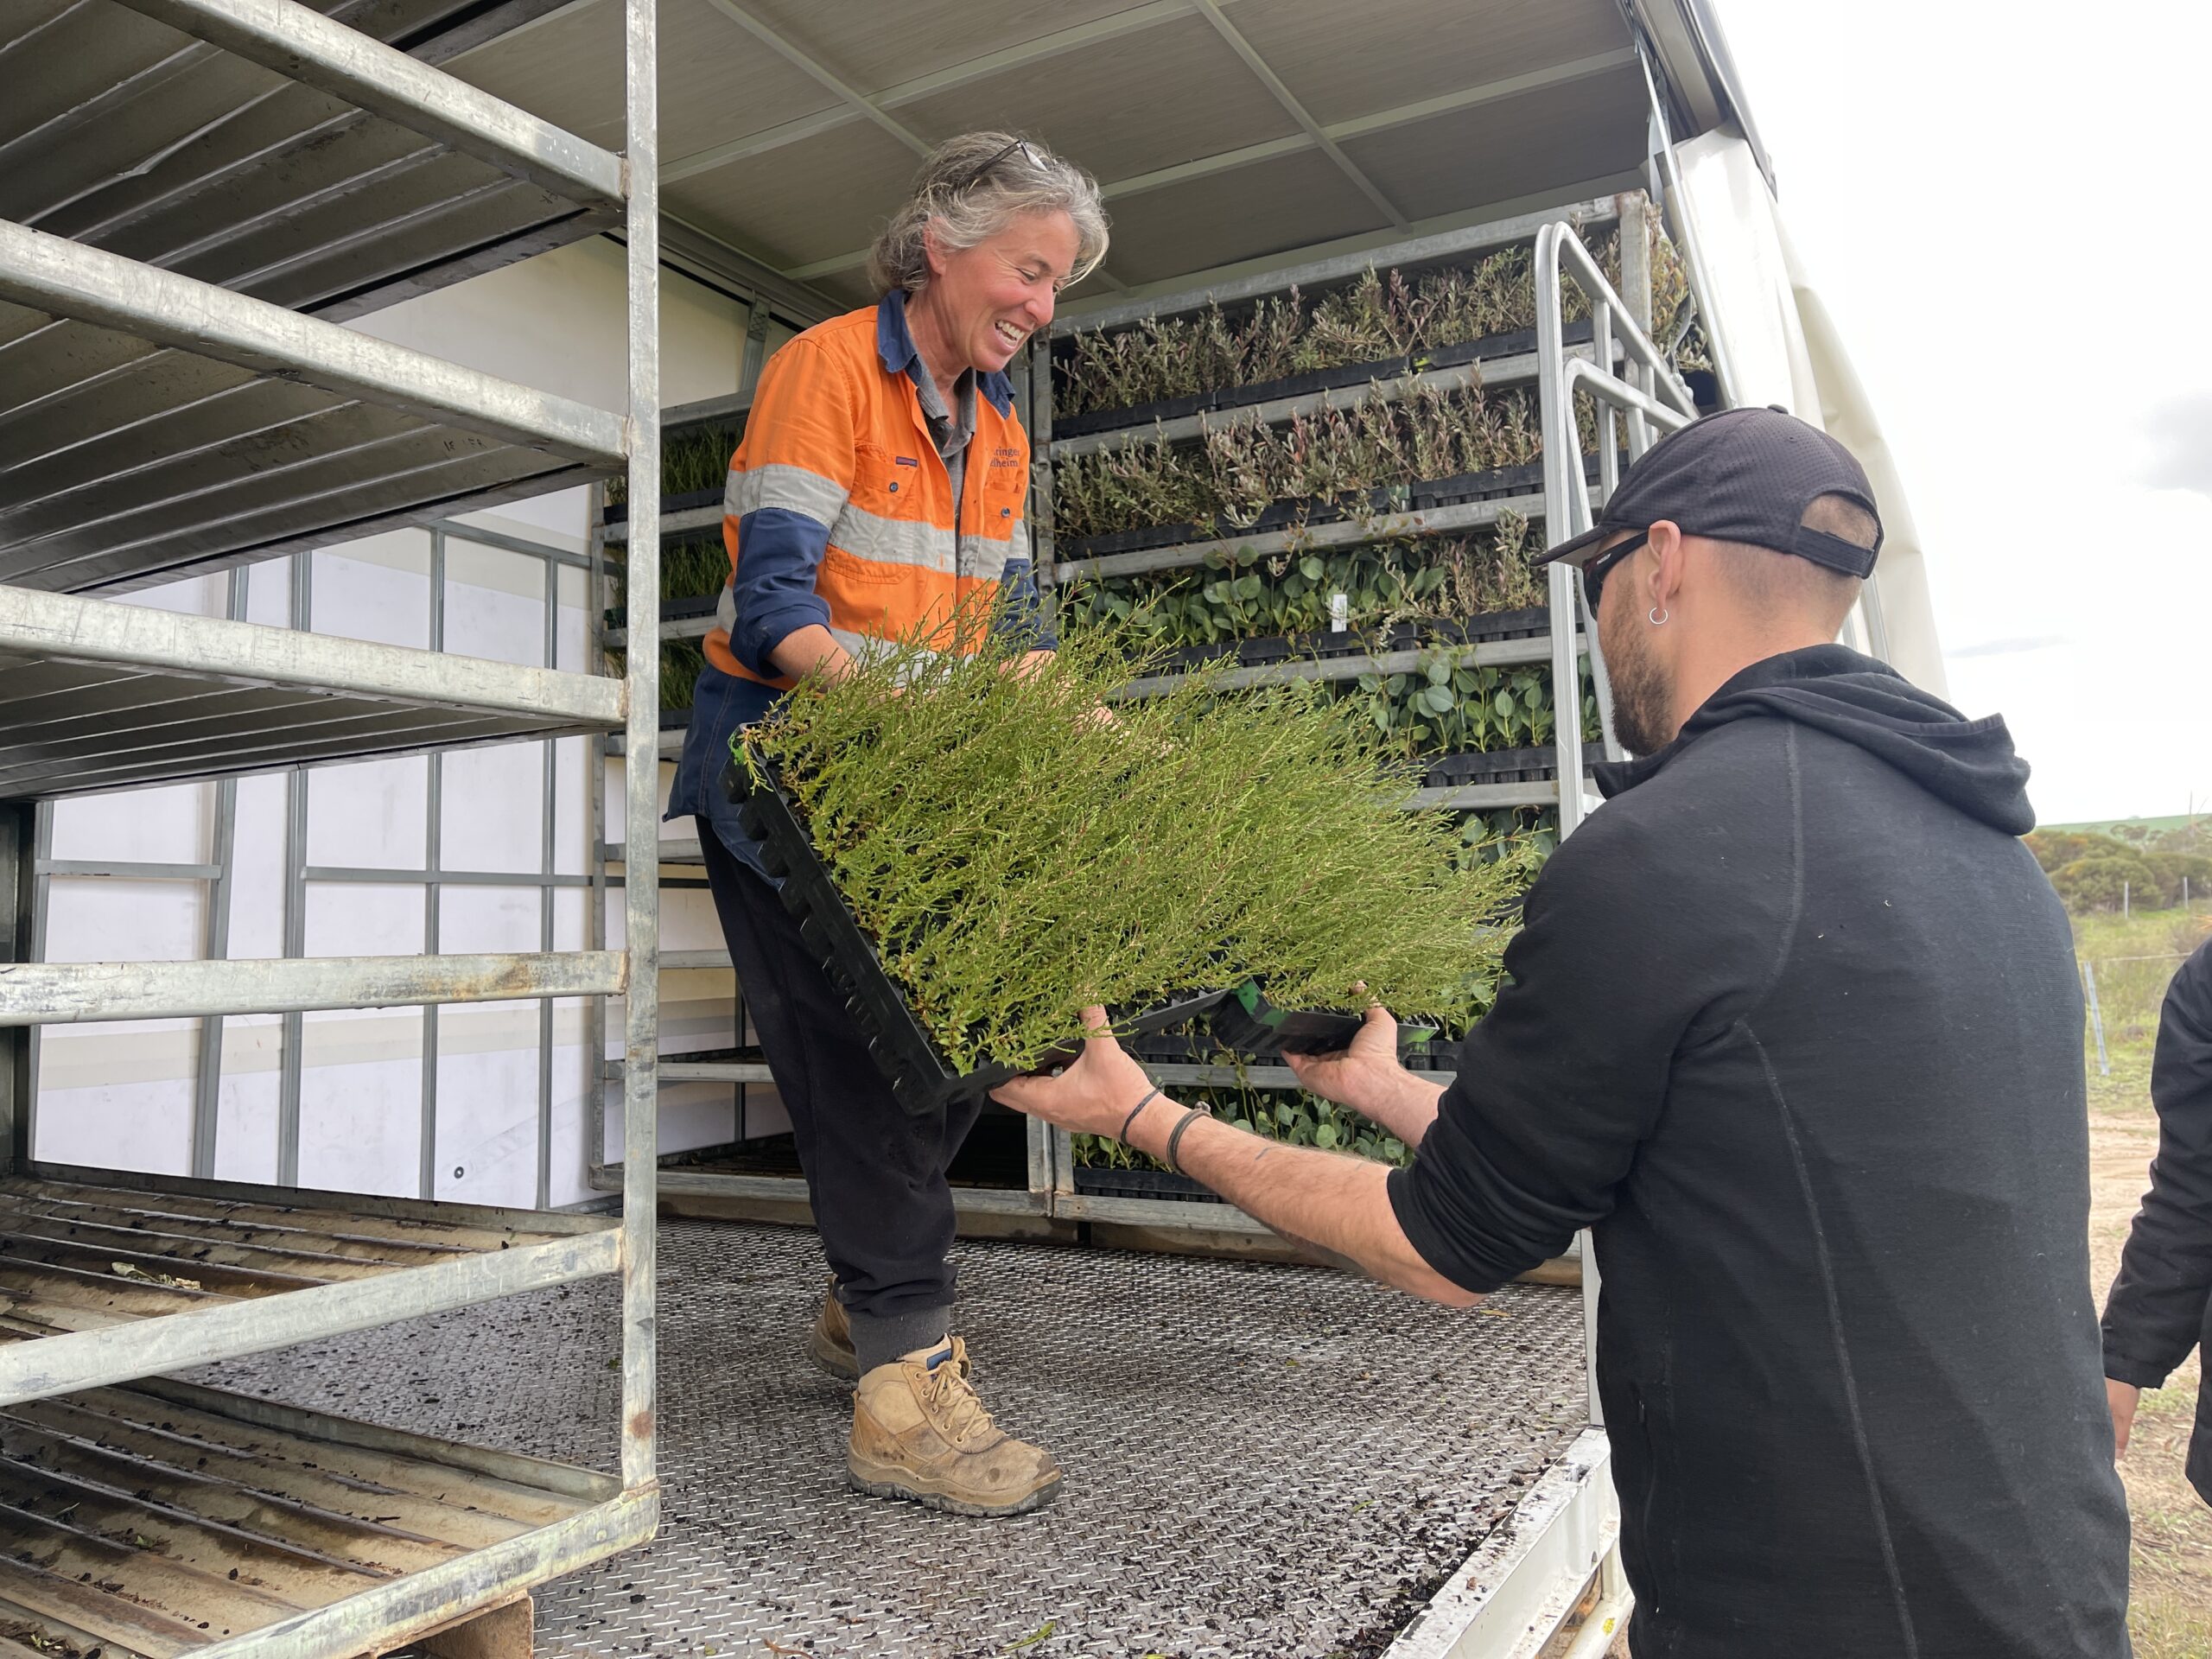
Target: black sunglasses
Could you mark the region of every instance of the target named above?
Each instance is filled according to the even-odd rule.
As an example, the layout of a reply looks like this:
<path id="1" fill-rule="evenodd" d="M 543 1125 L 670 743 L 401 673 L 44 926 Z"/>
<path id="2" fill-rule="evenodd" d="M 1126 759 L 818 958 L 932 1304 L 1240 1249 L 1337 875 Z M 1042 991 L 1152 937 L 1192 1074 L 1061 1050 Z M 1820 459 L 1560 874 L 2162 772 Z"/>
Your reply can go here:
<path id="1" fill-rule="evenodd" d="M 1590 561 L 1581 569 L 1590 613 L 1593 619 L 1597 614 L 1604 581 L 1612 569 L 1648 542 L 1649 532 L 1646 528 Z"/>
<path id="2" fill-rule="evenodd" d="M 963 179 L 955 188 L 955 194 L 963 194 L 984 180 L 999 163 L 1018 150 L 1025 152 L 1033 165 L 1042 165 L 1027 140 L 1017 139 L 995 154 Z"/>

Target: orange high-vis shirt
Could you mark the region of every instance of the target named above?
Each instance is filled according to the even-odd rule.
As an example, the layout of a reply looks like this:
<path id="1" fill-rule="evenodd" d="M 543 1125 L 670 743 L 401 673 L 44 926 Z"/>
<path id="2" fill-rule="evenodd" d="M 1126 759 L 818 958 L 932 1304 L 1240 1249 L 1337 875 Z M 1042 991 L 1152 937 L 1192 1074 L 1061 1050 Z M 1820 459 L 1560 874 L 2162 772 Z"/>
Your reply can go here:
<path id="1" fill-rule="evenodd" d="M 1037 600 L 1024 515 L 1029 445 L 1013 409 L 1011 384 L 1002 373 L 978 377 L 976 420 L 957 502 L 906 365 L 914 356 L 900 293 L 874 307 L 843 315 L 800 334 L 766 363 L 727 480 L 723 529 L 733 571 L 704 652 L 722 672 L 781 689 L 791 686 L 769 655 L 781 641 L 808 625 L 824 625 L 848 650 L 865 656 L 870 641 L 897 638 L 975 598 L 1007 589 L 999 615 L 1035 627 Z"/>

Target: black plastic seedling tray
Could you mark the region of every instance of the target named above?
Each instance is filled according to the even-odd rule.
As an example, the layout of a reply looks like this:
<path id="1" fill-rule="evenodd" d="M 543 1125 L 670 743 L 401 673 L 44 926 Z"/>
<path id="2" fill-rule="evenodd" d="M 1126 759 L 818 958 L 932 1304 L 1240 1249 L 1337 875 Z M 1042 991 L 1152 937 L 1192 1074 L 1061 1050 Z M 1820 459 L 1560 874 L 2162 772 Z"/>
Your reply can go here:
<path id="1" fill-rule="evenodd" d="M 1542 463 L 1532 462 L 1515 467 L 1402 485 L 1382 486 L 1336 497 L 1313 497 L 1274 502 L 1248 524 L 1218 522 L 1146 526 L 1058 538 L 1057 556 L 1065 559 L 1096 557 L 1204 542 L 1229 541 L 1288 528 L 1325 524 L 1368 513 L 1382 514 L 1421 512 L 1541 492 L 1545 483 Z M 1586 482 L 1597 481 L 1598 456 L 1586 455 Z"/>
<path id="2" fill-rule="evenodd" d="M 1410 374 L 1465 365 L 1486 359 L 1522 355 L 1535 349 L 1535 332 L 1532 327 L 1400 356 L 1143 404 L 1094 410 L 1074 416 L 1054 417 L 1053 435 L 1057 439 L 1147 425 L 1200 413 L 1230 412 L 1257 404 L 1377 381 L 1393 381 Z M 1590 341 L 1592 325 L 1587 319 L 1566 324 L 1562 340 L 1570 346 Z"/>
<path id="3" fill-rule="evenodd" d="M 1245 1066 L 1274 1065 L 1280 1060 L 1281 1046 L 1255 1050 L 1228 1041 L 1217 1024 L 1211 1032 L 1160 1032 L 1130 1037 L 1123 1040 L 1123 1048 L 1146 1066 L 1168 1065 Z M 1415 1026 L 1401 1027 L 1398 1048 L 1402 1062 L 1414 1070 L 1433 1069 L 1430 1063 L 1440 1052 L 1456 1052 L 1456 1046 L 1443 1042 L 1430 1027 Z M 1345 1027 L 1337 1028 L 1346 1043 L 1359 1027 L 1358 1020 L 1333 1014 L 1321 1017 L 1345 1020 Z M 1232 1027 L 1249 1033 L 1249 1024 Z M 1325 1047 L 1310 1052 L 1335 1052 Z"/>
<path id="4" fill-rule="evenodd" d="M 722 787 L 742 808 L 741 825 L 761 843 L 765 868 L 781 879 L 782 904 L 798 919 L 800 933 L 868 1041 L 869 1052 L 906 1109 L 918 1116 L 933 1113 L 951 1102 L 976 1098 L 1025 1072 L 1010 1066 L 990 1066 L 963 1073 L 956 1071 L 918 1019 L 837 889 L 783 789 L 773 782 L 757 787 L 745 766 L 734 756 L 723 771 Z M 1116 1026 L 1127 1033 L 1154 1032 L 1182 1024 L 1221 1003 L 1227 993 L 1217 989 L 1132 1014 L 1116 1011 Z M 1077 1058 L 1080 1045 L 1071 1043 L 1045 1056 L 1027 1075 L 1047 1073 Z"/>
<path id="5" fill-rule="evenodd" d="M 1080 1194 L 1102 1197 L 1162 1199 L 1185 1202 L 1220 1204 L 1218 1196 L 1193 1179 L 1164 1170 L 1078 1166 L 1072 1172 L 1074 1188 Z"/>
<path id="6" fill-rule="evenodd" d="M 1337 1012 L 1284 1010 L 1272 1006 L 1254 982 L 1247 982 L 1227 993 L 1209 1013 L 1209 1028 L 1217 1044 L 1240 1053 L 1268 1058 L 1290 1053 L 1306 1055 L 1339 1052 L 1348 1048 L 1364 1024 L 1363 1016 Z M 1426 1045 L 1433 1032 L 1426 1027 L 1400 1026 L 1399 1050 Z"/>
<path id="7" fill-rule="evenodd" d="M 1428 759 L 1423 783 L 1429 787 L 1453 787 L 1472 784 L 1552 781 L 1556 776 L 1557 761 L 1555 747 L 1546 746 L 1531 748 L 1454 753 Z M 1587 775 L 1603 758 L 1599 747 L 1589 739 L 1585 741 L 1582 767 Z"/>
<path id="8" fill-rule="evenodd" d="M 1237 666 L 1255 666 L 1294 660 L 1320 660 L 1426 648 L 1449 649 L 1502 639 L 1537 636 L 1549 631 L 1548 607 L 1541 607 L 1505 612 L 1485 613 L 1466 619 L 1429 619 L 1395 624 L 1385 629 L 1358 629 L 1280 636 L 1266 636 L 1173 648 L 1161 654 L 1157 671 L 1177 671 L 1233 657 Z"/>

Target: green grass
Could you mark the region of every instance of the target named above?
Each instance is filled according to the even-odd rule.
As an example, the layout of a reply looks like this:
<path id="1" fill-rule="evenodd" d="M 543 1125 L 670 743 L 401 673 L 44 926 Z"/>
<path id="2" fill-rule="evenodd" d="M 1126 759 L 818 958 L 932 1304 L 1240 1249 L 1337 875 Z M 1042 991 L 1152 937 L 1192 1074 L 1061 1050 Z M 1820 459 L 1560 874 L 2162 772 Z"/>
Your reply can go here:
<path id="1" fill-rule="evenodd" d="M 2085 1046 L 2090 1104 L 2093 1111 L 2148 1115 L 2152 1109 L 2148 1094 L 2150 1068 L 2159 1012 L 2167 984 L 2183 959 L 2212 930 L 2212 909 L 2191 913 L 2169 909 L 2137 912 L 2131 917 L 2101 912 L 2072 918 L 2076 955 L 2088 963 L 2094 974 L 2109 1073 L 2099 1071 L 2094 1027 L 2085 1024 Z"/>

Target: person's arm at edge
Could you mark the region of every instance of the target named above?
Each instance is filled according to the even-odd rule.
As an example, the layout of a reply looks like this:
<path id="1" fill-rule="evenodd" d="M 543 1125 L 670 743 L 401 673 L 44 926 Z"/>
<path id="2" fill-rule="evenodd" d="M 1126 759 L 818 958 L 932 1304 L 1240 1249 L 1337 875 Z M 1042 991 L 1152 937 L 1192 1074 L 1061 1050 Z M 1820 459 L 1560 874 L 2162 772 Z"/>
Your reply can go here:
<path id="1" fill-rule="evenodd" d="M 1291 1147 L 1226 1125 L 1155 1093 L 1130 1121 L 1127 1116 L 1151 1088 L 1146 1072 L 1108 1035 L 1087 1040 L 1083 1055 L 1058 1077 L 1018 1077 L 992 1092 L 999 1102 L 1075 1132 L 1120 1137 L 1126 1124 L 1128 1144 L 1165 1161 L 1167 1142 L 1187 1116 L 1191 1119 L 1176 1146 L 1174 1163 L 1227 1200 L 1283 1236 L 1397 1288 L 1447 1306 L 1471 1306 L 1480 1296 L 1435 1271 L 1415 1249 L 1400 1224 L 1387 1189 L 1388 1166 L 1316 1149 Z M 1104 1030 L 1105 1013 L 1093 1008 L 1085 1014 L 1093 1029 Z"/>
<path id="2" fill-rule="evenodd" d="M 2152 1185 L 2133 1222 L 2101 1321 L 2108 1405 L 2113 1417 L 2115 1457 L 2125 1453 L 2143 1389 L 2161 1387 L 2202 1329 L 2208 1300 L 2212 1300 L 2212 1227 L 2196 1217 L 2212 1216 L 2212 944 L 2200 949 L 2175 975 L 2163 1007 L 2151 1090 L 2160 1122 L 2160 1146 L 2152 1167 Z"/>
<path id="3" fill-rule="evenodd" d="M 1438 1274 L 1417 1251 L 1398 1221 L 1386 1190 L 1389 1166 L 1371 1160 L 1274 1142 L 1201 1114 L 1190 1123 L 1177 1147 L 1176 1164 L 1185 1173 L 1290 1241 L 1309 1246 L 1378 1281 L 1431 1301 L 1457 1307 L 1472 1306 L 1483 1298 Z M 1164 1097 L 1147 1108 L 1133 1134 L 1140 1147 L 1159 1157 L 1187 1109 Z M 1179 1108 L 1173 1113 L 1157 1110 L 1162 1103 Z"/>

